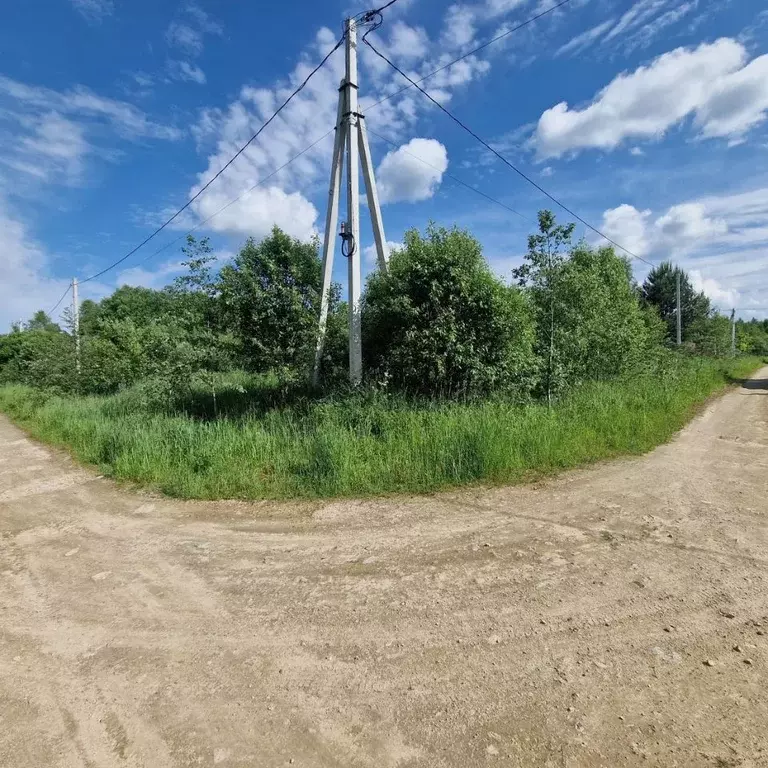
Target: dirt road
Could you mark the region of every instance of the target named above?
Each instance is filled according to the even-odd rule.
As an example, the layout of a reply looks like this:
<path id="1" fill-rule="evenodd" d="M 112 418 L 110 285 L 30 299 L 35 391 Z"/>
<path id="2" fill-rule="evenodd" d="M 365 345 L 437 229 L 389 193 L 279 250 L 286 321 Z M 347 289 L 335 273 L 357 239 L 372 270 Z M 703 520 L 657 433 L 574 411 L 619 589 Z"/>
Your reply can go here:
<path id="1" fill-rule="evenodd" d="M 0 420 L 0 767 L 141 766 L 430 766 L 767 766 L 768 753 L 768 368 L 752 381 L 718 400 L 673 442 L 646 456 L 575 472 L 533 487 L 464 491 L 423 498 L 306 504 L 182 503 L 125 492 L 32 442 L 5 420 Z"/>

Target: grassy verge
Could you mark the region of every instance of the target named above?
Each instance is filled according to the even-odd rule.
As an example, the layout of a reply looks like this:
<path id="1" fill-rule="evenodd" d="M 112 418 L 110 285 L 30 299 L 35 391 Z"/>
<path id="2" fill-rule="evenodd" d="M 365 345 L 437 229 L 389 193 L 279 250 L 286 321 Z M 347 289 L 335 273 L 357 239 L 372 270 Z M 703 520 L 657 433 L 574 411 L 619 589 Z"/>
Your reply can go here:
<path id="1" fill-rule="evenodd" d="M 67 448 L 74 456 L 116 479 L 131 481 L 183 498 L 256 498 L 327 497 L 427 491 L 473 482 L 509 483 L 622 454 L 641 453 L 670 438 L 710 396 L 726 387 L 730 380 L 748 376 L 762 364 L 758 357 L 732 360 L 681 359 L 668 366 L 664 374 L 623 381 L 587 384 L 551 409 L 539 404 L 522 405 L 499 401 L 465 404 L 431 403 L 416 404 L 386 396 L 361 395 L 291 407 L 280 407 L 206 421 L 182 414 L 169 415 L 141 410 L 124 398 L 62 398 L 19 386 L 0 387 L 0 409 L 40 440 Z"/>

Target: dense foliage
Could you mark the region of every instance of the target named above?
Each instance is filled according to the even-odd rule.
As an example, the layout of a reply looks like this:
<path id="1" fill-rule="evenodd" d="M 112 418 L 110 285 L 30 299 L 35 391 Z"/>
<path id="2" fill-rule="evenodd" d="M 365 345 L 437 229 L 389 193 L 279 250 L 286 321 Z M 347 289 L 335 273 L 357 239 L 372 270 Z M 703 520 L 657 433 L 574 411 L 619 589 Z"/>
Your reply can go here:
<path id="1" fill-rule="evenodd" d="M 514 273 L 515 286 L 491 273 L 478 242 L 466 231 L 430 226 L 425 233 L 407 232 L 404 247 L 392 255 L 388 274 L 375 271 L 368 277 L 362 305 L 365 376 L 370 388 L 420 397 L 457 399 L 493 395 L 520 402 L 539 397 L 552 402 L 590 381 L 634 376 L 656 369 L 660 352 L 674 339 L 676 267 L 665 263 L 653 269 L 640 289 L 633 283 L 630 266 L 610 248 L 572 242 L 573 225 L 559 225 L 550 211 L 542 211 L 522 265 Z M 249 239 L 230 263 L 219 263 L 208 241 L 189 237 L 183 251 L 184 274 L 163 290 L 124 286 L 100 301 L 83 301 L 80 314 L 80 371 L 76 367 L 72 313 L 63 312 L 62 328 L 42 311 L 0 338 L 0 383 L 18 383 L 63 394 L 106 395 L 131 390 L 136 406 L 218 414 L 223 374 L 232 379 L 235 371 L 272 377 L 278 388 L 266 400 L 283 404 L 296 397 L 323 397 L 346 383 L 348 314 L 337 284 L 332 287 L 320 392 L 310 392 L 308 381 L 314 358 L 321 288 L 321 267 L 317 242 L 301 243 L 277 229 L 259 243 Z M 683 336 L 686 350 L 716 357 L 731 353 L 731 320 L 712 311 L 706 297 L 694 290 L 686 273 L 681 272 Z M 768 320 L 736 323 L 736 351 L 745 354 L 768 354 Z M 258 399 L 256 392 L 242 392 L 243 400 Z"/>
<path id="2" fill-rule="evenodd" d="M 68 448 L 78 459 L 97 466 L 103 474 L 188 498 L 262 498 L 307 497 L 432 491 L 443 487 L 477 481 L 501 483 L 515 482 L 620 454 L 644 452 L 670 437 L 709 396 L 725 387 L 731 378 L 747 377 L 761 362 L 744 356 L 723 361 L 663 352 L 652 375 L 587 383 L 549 407 L 542 403 L 517 404 L 501 398 L 455 402 L 444 400 L 418 401 L 381 392 L 364 391 L 321 400 L 286 403 L 280 397 L 280 382 L 269 377 L 227 374 L 220 383 L 222 407 L 231 408 L 240 403 L 242 389 L 261 394 L 258 403 L 249 397 L 249 410 L 239 418 L 212 421 L 178 413 L 158 413 L 139 406 L 133 389 L 110 397 L 63 397 L 21 386 L 0 387 L 0 407 L 40 439 Z M 196 402 L 207 395 L 203 389 L 192 391 Z"/>
<path id="3" fill-rule="evenodd" d="M 539 216 L 539 232 L 529 237 L 528 250 L 523 265 L 513 272 L 520 285 L 526 289 L 534 307 L 537 333 L 536 350 L 539 362 L 539 391 L 547 400 L 588 379 L 601 380 L 640 370 L 652 357 L 662 338 L 662 330 L 656 315 L 644 309 L 638 302 L 629 264 L 609 247 L 591 248 L 583 242 L 571 245 L 573 225 L 557 225 L 551 211 L 542 211 Z"/>
<path id="4" fill-rule="evenodd" d="M 466 232 L 430 226 L 424 238 L 415 229 L 406 233 L 404 249 L 393 253 L 387 274 L 376 272 L 368 279 L 363 310 L 363 349 L 368 370 L 378 381 L 387 381 L 397 390 L 430 395 L 459 396 L 485 394 L 513 389 L 527 391 L 535 368 L 532 343 L 534 334 L 533 323 L 527 300 L 521 291 L 507 285 L 492 273 L 482 255 L 480 244 Z"/>

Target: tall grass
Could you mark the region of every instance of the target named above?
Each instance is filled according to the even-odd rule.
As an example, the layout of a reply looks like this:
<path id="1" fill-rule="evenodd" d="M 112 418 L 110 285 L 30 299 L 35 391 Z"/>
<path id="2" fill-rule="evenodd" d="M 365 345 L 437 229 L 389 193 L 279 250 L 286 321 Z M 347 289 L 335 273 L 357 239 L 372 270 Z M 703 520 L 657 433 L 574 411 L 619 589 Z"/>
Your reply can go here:
<path id="1" fill-rule="evenodd" d="M 761 364 L 757 357 L 732 360 L 681 359 L 666 368 L 664 375 L 586 384 L 550 409 L 542 404 L 521 405 L 501 400 L 462 404 L 440 402 L 416 403 L 383 395 L 365 394 L 291 405 L 271 400 L 236 416 L 208 419 L 183 413 L 165 414 L 142 407 L 131 393 L 107 398 L 62 398 L 19 386 L 0 387 L 0 408 L 42 441 L 67 448 L 74 456 L 116 479 L 130 481 L 182 498 L 248 498 L 327 497 L 427 491 L 474 482 L 510 483 L 621 454 L 641 453 L 670 438 L 708 397 L 725 387 L 731 378 L 746 377 Z M 241 383 L 236 390 L 248 397 Z"/>

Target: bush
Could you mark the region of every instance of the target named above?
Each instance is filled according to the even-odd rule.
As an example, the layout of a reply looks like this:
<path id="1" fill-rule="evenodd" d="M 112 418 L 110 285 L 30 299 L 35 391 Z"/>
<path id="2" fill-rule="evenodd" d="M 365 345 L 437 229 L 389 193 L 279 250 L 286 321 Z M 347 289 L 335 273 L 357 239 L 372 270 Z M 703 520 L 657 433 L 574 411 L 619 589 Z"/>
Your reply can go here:
<path id="1" fill-rule="evenodd" d="M 415 229 L 406 233 L 404 250 L 393 252 L 387 274 L 376 272 L 369 277 L 363 301 L 363 348 L 368 375 L 399 390 L 419 394 L 461 397 L 513 390 L 527 394 L 532 384 L 534 330 L 528 304 L 519 290 L 506 285 L 490 271 L 477 241 L 466 232 L 430 225 L 424 238 Z"/>

